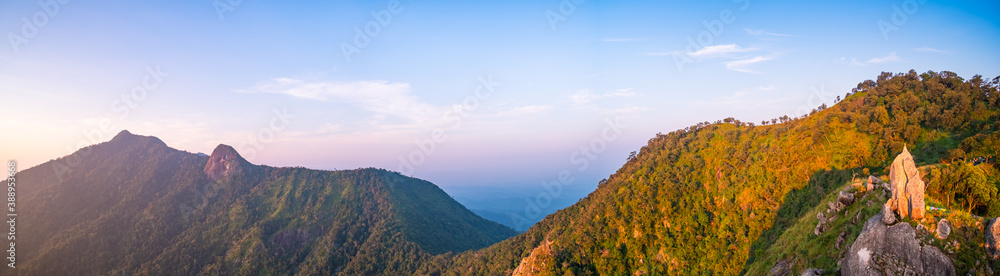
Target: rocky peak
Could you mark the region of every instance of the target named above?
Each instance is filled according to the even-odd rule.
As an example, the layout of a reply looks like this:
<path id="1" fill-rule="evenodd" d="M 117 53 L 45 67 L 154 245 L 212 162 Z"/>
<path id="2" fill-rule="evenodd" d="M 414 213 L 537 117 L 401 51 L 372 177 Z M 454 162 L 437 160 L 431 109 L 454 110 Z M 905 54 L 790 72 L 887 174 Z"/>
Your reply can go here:
<path id="1" fill-rule="evenodd" d="M 925 184 L 921 179 L 912 156 L 905 145 L 903 151 L 893 161 L 890 168 L 890 185 L 892 196 L 887 202 L 890 208 L 898 212 L 900 218 L 912 217 L 914 219 L 919 219 L 924 217 L 924 196 Z"/>
<path id="2" fill-rule="evenodd" d="M 204 171 L 205 173 L 210 179 L 215 180 L 230 175 L 238 174 L 243 172 L 249 164 L 246 160 L 242 158 L 236 150 L 230 146 L 224 144 L 220 144 L 215 149 L 210 156 L 208 161 L 205 166 Z"/>

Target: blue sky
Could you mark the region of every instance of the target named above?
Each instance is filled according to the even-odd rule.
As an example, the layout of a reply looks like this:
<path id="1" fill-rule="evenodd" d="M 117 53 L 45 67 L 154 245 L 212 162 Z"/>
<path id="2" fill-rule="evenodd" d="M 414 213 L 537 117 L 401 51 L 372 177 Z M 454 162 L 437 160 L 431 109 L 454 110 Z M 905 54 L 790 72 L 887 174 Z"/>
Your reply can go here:
<path id="1" fill-rule="evenodd" d="M 23 169 L 72 152 L 80 146 L 107 140 L 122 129 L 162 138 L 170 147 L 208 154 L 218 143 L 232 144 L 254 163 L 327 169 L 374 167 L 403 170 L 401 159 L 417 163 L 409 173 L 448 188 L 486 186 L 539 188 L 542 181 L 554 181 L 564 169 L 574 173 L 575 197 L 586 193 L 656 134 L 727 117 L 753 122 L 808 110 L 847 92 L 859 82 L 883 72 L 947 70 L 968 78 L 978 73 L 990 78 L 1000 75 L 1000 3 L 993 1 L 723 1 L 656 2 L 586 1 L 335 1 L 331 2 L 227 1 L 0 1 L 0 30 L 7 39 L 0 47 L 0 123 L 5 131 L 0 138 L 0 158 L 19 160 Z M 592 148 L 604 144 L 583 169 L 574 159 L 582 147 Z M 611 139 L 602 136 L 611 119 L 626 126 Z M 358 49 L 346 58 L 344 44 Z M 484 83 L 495 86 L 491 93 L 482 92 Z M 445 139 L 420 144 L 436 134 Z"/>

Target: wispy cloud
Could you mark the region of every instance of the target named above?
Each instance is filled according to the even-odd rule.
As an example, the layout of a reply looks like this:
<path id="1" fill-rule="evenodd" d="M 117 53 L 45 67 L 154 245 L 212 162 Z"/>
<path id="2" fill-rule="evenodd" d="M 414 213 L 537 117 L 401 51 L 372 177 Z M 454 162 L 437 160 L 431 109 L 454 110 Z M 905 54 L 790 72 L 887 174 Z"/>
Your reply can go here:
<path id="1" fill-rule="evenodd" d="M 762 29 L 758 29 L 744 28 L 744 30 L 748 33 L 746 34 L 757 36 L 771 36 L 790 37 L 794 35 L 778 33 L 770 32 L 769 32 Z"/>
<path id="2" fill-rule="evenodd" d="M 680 56 L 687 59 L 692 58 L 699 60 L 708 59 L 727 59 L 730 61 L 723 62 L 728 70 L 751 73 L 760 73 L 750 70 L 744 68 L 751 64 L 774 59 L 774 55 L 766 56 L 759 56 L 751 57 L 745 54 L 739 54 L 760 51 L 758 48 L 745 48 L 736 44 L 722 44 L 706 46 L 699 50 L 692 52 L 679 51 L 661 52 L 649 52 L 644 54 L 651 56 L 665 56 L 669 55 Z"/>
<path id="3" fill-rule="evenodd" d="M 839 63 L 852 65 L 857 66 L 862 66 L 865 64 L 858 61 L 857 58 L 853 57 L 849 59 L 845 58 L 846 57 L 842 57 L 839 59 Z"/>
<path id="4" fill-rule="evenodd" d="M 605 38 L 600 41 L 609 42 L 629 42 L 642 41 L 646 39 L 641 38 Z"/>
<path id="5" fill-rule="evenodd" d="M 575 105 L 584 105 L 589 104 L 597 100 L 610 98 L 629 97 L 637 95 L 633 88 L 625 88 L 606 92 L 602 94 L 596 94 L 588 90 L 581 90 L 575 93 L 570 96 Z"/>
<path id="6" fill-rule="evenodd" d="M 741 46 L 734 44 L 727 44 L 725 45 L 715 45 L 707 46 L 695 52 L 688 53 L 689 56 L 696 57 L 710 57 L 723 56 L 727 54 L 754 51 L 757 49 L 747 48 L 742 48 Z"/>
<path id="7" fill-rule="evenodd" d="M 892 52 L 887 55 L 888 56 L 872 58 L 867 61 L 867 63 L 874 64 L 889 62 L 897 62 L 902 60 L 896 55 L 896 52 Z"/>
<path id="8" fill-rule="evenodd" d="M 693 52 L 681 51 L 651 52 L 644 53 L 645 55 L 652 56 L 684 55 L 694 58 L 711 58 L 730 57 L 731 54 L 755 51 L 759 49 L 753 48 L 744 48 L 735 44 L 725 44 L 723 45 L 712 45 L 704 47 L 701 49 Z"/>
<path id="9" fill-rule="evenodd" d="M 581 90 L 569 96 L 576 108 L 598 113 L 623 115 L 639 113 L 649 110 L 647 107 L 639 106 L 632 106 L 606 107 L 609 105 L 608 100 L 613 99 L 621 99 L 634 97 L 640 95 L 631 88 L 624 88 L 604 92 L 600 94 L 594 93 L 589 90 Z"/>
<path id="10" fill-rule="evenodd" d="M 838 63 L 856 66 L 862 66 L 872 64 L 880 64 L 890 62 L 899 62 L 903 60 L 894 52 L 892 52 L 885 56 L 871 58 L 864 62 L 860 62 L 857 58 L 853 57 L 850 58 L 842 57 L 838 60 Z"/>
<path id="11" fill-rule="evenodd" d="M 427 120 L 438 113 L 440 109 L 420 101 L 417 97 L 410 93 L 410 85 L 406 83 L 392 82 L 381 80 L 371 80 L 348 82 L 310 82 L 289 78 L 276 78 L 260 84 L 249 90 L 239 90 L 238 92 L 283 94 L 299 98 L 319 101 L 345 103 L 373 113 L 377 121 L 389 116 L 398 117 L 419 125 L 427 122 Z"/>
<path id="12" fill-rule="evenodd" d="M 727 69 L 734 71 L 750 73 L 759 73 L 759 72 L 751 70 L 744 68 L 753 64 L 774 59 L 771 57 L 757 56 L 755 57 L 730 61 L 724 63 Z"/>
<path id="13" fill-rule="evenodd" d="M 950 53 L 949 51 L 941 50 L 929 47 L 922 47 L 914 49 L 914 51 L 921 52 L 930 52 L 946 54 Z"/>

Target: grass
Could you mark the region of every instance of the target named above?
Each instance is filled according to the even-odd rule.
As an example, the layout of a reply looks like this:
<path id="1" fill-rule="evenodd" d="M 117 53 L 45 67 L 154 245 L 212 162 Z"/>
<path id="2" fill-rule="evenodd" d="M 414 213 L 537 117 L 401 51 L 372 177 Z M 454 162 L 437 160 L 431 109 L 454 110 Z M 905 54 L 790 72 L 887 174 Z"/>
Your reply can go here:
<path id="1" fill-rule="evenodd" d="M 765 250 L 762 258 L 753 263 L 747 271 L 747 275 L 765 275 L 780 260 L 789 260 L 793 275 L 797 275 L 808 268 L 820 268 L 826 273 L 835 273 L 839 268 L 838 262 L 848 246 L 857 238 L 865 221 L 873 215 L 879 212 L 886 199 L 880 196 L 881 192 L 877 188 L 874 192 L 868 193 L 863 191 L 857 192 L 855 202 L 837 213 L 837 218 L 827 223 L 826 231 L 817 236 L 813 232 L 818 221 L 816 216 L 819 212 L 823 212 L 829 209 L 827 202 L 835 201 L 840 191 L 856 192 L 853 185 L 861 182 L 844 184 L 828 193 L 818 205 L 813 208 L 800 218 L 780 236 L 774 244 Z M 846 232 L 845 241 L 839 251 L 835 245 L 841 231 Z M 854 219 L 860 211 L 860 219 Z"/>
<path id="2" fill-rule="evenodd" d="M 950 210 L 944 211 L 928 211 L 924 219 L 910 222 L 914 225 L 923 225 L 930 232 L 924 236 L 917 235 L 924 244 L 930 244 L 940 249 L 952 259 L 959 275 L 969 274 L 976 275 L 985 271 L 990 264 L 986 261 L 987 257 L 983 246 L 985 241 L 985 226 L 988 219 L 970 214 L 962 210 Z M 935 237 L 938 221 L 943 218 L 951 223 L 951 234 L 944 240 Z M 931 198 L 927 198 L 928 206 L 940 207 L 944 205 Z M 1000 271 L 1000 264 L 994 263 L 990 269 L 995 273 Z"/>
<path id="3" fill-rule="evenodd" d="M 820 268 L 828 275 L 836 275 L 840 268 L 838 262 L 847 251 L 846 247 L 854 242 L 868 218 L 880 212 L 890 194 L 877 188 L 871 192 L 858 192 L 854 203 L 838 213 L 836 219 L 827 223 L 827 230 L 817 237 L 813 232 L 817 222 L 816 214 L 828 210 L 827 202 L 835 201 L 840 190 L 855 192 L 854 182 L 842 185 L 828 193 L 819 204 L 802 216 L 779 237 L 776 242 L 766 249 L 758 260 L 750 265 L 746 275 L 765 275 L 780 260 L 789 260 L 792 275 L 797 275 L 808 268 Z M 940 249 L 943 253 L 951 258 L 959 275 L 988 275 L 988 269 L 996 273 L 1000 272 L 1000 264 L 987 262 L 986 252 L 983 246 L 985 237 L 984 230 L 987 219 L 970 214 L 962 210 L 949 209 L 945 211 L 927 211 L 924 219 L 903 221 L 914 226 L 923 225 L 928 232 L 917 231 L 917 237 L 921 240 L 921 244 L 930 244 Z M 935 237 L 938 221 L 944 217 L 950 222 L 952 230 L 947 239 L 939 239 Z M 928 196 L 924 198 L 927 206 L 941 208 L 945 206 L 935 199 Z M 846 232 L 845 242 L 839 251 L 834 245 L 841 232 Z M 852 221 L 860 211 L 861 219 Z"/>

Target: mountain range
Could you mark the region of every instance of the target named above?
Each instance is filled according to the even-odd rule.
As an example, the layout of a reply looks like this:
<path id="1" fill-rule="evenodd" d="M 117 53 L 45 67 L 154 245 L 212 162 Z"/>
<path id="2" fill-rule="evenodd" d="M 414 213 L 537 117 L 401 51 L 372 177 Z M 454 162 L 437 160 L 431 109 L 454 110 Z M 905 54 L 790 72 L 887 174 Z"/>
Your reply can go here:
<path id="1" fill-rule="evenodd" d="M 985 79 L 977 75 L 967 80 L 949 71 L 919 73 L 912 70 L 906 73 L 883 73 L 874 80 L 865 80 L 830 107 L 825 104 L 804 115 L 751 123 L 729 118 L 656 135 L 616 172 L 600 182 L 596 190 L 572 206 L 553 213 L 523 233 L 477 216 L 430 182 L 375 168 L 333 171 L 257 165 L 247 162 L 231 147 L 221 144 L 207 157 L 170 148 L 157 138 L 122 132 L 110 140 L 18 173 L 19 200 L 22 204 L 17 273 L 25 275 L 161 274 L 248 275 L 297 274 L 386 275 L 663 275 L 759 273 L 761 267 L 773 267 L 775 259 L 765 255 L 786 230 L 814 211 L 829 194 L 857 178 L 884 174 L 892 156 L 909 146 L 918 165 L 940 164 L 946 170 L 953 163 L 998 152 L 1000 137 L 1000 78 Z M 975 163 L 984 181 L 959 185 L 943 180 L 928 182 L 928 201 L 938 207 L 963 209 L 970 215 L 993 217 L 1000 215 L 1000 174 L 992 162 Z M 952 252 L 958 274 L 1000 268 L 998 262 L 971 262 Z M 835 272 L 840 266 L 835 259 L 807 260 L 808 265 Z M 803 237 L 799 242 L 830 244 L 827 240 Z M 846 236 L 849 244 L 858 236 Z"/>
<path id="2" fill-rule="evenodd" d="M 85 148 L 69 156 L 50 161 L 18 173 L 21 231 L 18 235 L 18 273 L 24 275 L 245 274 L 397 274 L 415 270 L 420 261 L 432 255 L 484 247 L 514 235 L 514 230 L 475 215 L 432 183 L 375 168 L 333 171 L 270 167 L 248 163 L 230 146 L 220 145 L 207 157 L 170 148 L 157 138 L 122 131 L 110 141 Z"/>

